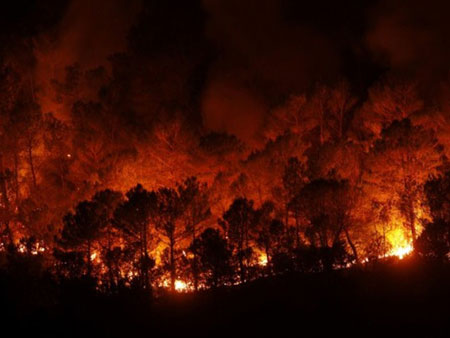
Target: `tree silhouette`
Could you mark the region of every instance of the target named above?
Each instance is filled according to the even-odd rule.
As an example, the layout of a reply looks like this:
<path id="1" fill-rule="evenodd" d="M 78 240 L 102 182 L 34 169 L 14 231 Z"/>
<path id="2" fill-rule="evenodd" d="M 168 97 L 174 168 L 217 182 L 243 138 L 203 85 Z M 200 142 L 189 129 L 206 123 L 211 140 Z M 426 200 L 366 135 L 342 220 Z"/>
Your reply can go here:
<path id="1" fill-rule="evenodd" d="M 446 172 L 440 176 L 434 177 L 428 180 L 424 188 L 433 221 L 427 223 L 423 231 L 414 244 L 415 251 L 421 256 L 427 259 L 445 263 L 449 261 L 450 257 L 450 212 L 449 208 L 450 204 L 450 172 Z"/>
<path id="2" fill-rule="evenodd" d="M 183 210 L 183 218 L 185 222 L 185 229 L 187 233 L 191 235 L 192 243 L 194 243 L 197 237 L 198 228 L 200 224 L 210 217 L 211 213 L 209 203 L 209 198 L 207 190 L 207 185 L 197 181 L 196 177 L 190 177 L 183 182 L 178 188 Z M 193 251 L 192 266 L 191 268 L 193 276 L 194 288 L 196 291 L 198 288 L 198 258 L 195 250 Z"/>
<path id="3" fill-rule="evenodd" d="M 217 229 L 207 228 L 202 232 L 200 236 L 191 243 L 190 250 L 198 256 L 199 260 L 199 270 L 205 281 L 208 286 L 216 288 L 220 285 L 222 285 L 230 278 L 232 269 L 231 266 L 231 257 L 232 253 L 228 247 L 226 240 L 222 237 L 220 233 Z"/>
<path id="4" fill-rule="evenodd" d="M 114 213 L 116 209 L 123 201 L 123 197 L 122 193 L 108 189 L 97 192 L 91 200 L 97 204 L 98 211 L 98 216 L 104 220 L 105 224 L 103 229 L 102 240 L 99 242 L 102 247 L 102 258 L 107 268 L 108 282 L 108 286 L 111 291 L 117 285 L 115 276 L 118 274 L 114 272 L 114 243 L 117 236 L 113 222 Z"/>
<path id="5" fill-rule="evenodd" d="M 149 271 L 154 265 L 154 260 L 149 256 L 150 234 L 150 226 L 154 220 L 155 215 L 157 208 L 157 197 L 154 192 L 150 192 L 143 188 L 139 183 L 138 185 L 130 190 L 126 194 L 127 200 L 120 204 L 116 209 L 114 213 L 114 224 L 124 235 L 127 241 L 130 246 L 137 245 L 139 259 L 138 259 L 140 282 L 140 286 L 144 289 L 150 290 L 150 282 Z"/>
<path id="6" fill-rule="evenodd" d="M 450 172 L 446 172 L 439 175 L 431 176 L 425 184 L 424 189 L 426 196 L 431 215 L 434 220 L 438 220 L 441 219 L 446 221 L 450 221 Z"/>
<path id="7" fill-rule="evenodd" d="M 422 232 L 415 242 L 414 245 L 415 251 L 422 257 L 426 259 L 436 261 L 442 263 L 448 263 L 450 258 L 450 222 L 441 219 L 437 219 L 427 224 Z"/>
<path id="8" fill-rule="evenodd" d="M 267 266 L 269 273 L 272 265 L 272 258 L 275 254 L 279 253 L 282 245 L 282 237 L 285 230 L 283 222 L 275 218 L 274 217 L 275 207 L 274 203 L 270 201 L 266 201 L 260 208 L 256 210 L 255 214 L 257 226 L 256 232 L 256 245 L 265 253 L 267 260 Z"/>
<path id="9" fill-rule="evenodd" d="M 98 205 L 94 202 L 88 201 L 83 201 L 78 204 L 75 209 L 75 213 L 69 213 L 64 216 L 63 223 L 63 228 L 61 233 L 60 244 L 64 247 L 70 249 L 78 249 L 84 252 L 87 269 L 87 276 L 92 277 L 92 262 L 93 252 L 96 242 L 100 238 L 103 229 L 106 225 L 106 220 L 99 215 Z"/>
<path id="10" fill-rule="evenodd" d="M 253 201 L 248 200 L 245 198 L 236 198 L 227 211 L 224 213 L 219 221 L 220 226 L 224 229 L 226 238 L 235 249 L 234 253 L 236 256 L 238 261 L 240 282 L 245 282 L 247 279 L 247 271 L 250 259 L 252 255 L 252 249 L 250 245 L 252 234 L 255 224 L 255 211 L 253 207 Z"/>
<path id="11" fill-rule="evenodd" d="M 12 138 L 17 135 L 14 121 L 15 109 L 21 98 L 21 80 L 20 73 L 12 65 L 8 65 L 2 58 L 0 61 L 0 117 L 0 180 L 1 205 L 0 214 L 1 222 L 3 227 L 2 234 L 6 235 L 8 245 L 11 249 L 15 249 L 15 240 L 13 230 L 11 226 L 13 215 L 10 200 L 10 184 L 11 172 L 6 164 L 7 152 L 12 151 L 17 154 L 20 150 L 18 139 Z"/>
<path id="12" fill-rule="evenodd" d="M 305 183 L 307 179 L 305 173 L 305 166 L 295 157 L 293 157 L 288 160 L 282 177 L 284 189 L 286 193 L 286 198 L 287 202 L 286 207 L 286 224 L 288 224 L 288 217 L 289 211 L 292 213 L 295 221 L 295 233 L 296 243 L 297 249 L 300 245 L 300 224 L 301 210 L 297 207 L 298 205 L 292 202 L 297 195 L 299 194 Z"/>
<path id="13" fill-rule="evenodd" d="M 344 233 L 354 253 L 356 259 L 358 258 L 356 248 L 351 240 L 348 227 L 350 226 L 350 215 L 352 208 L 351 190 L 347 181 L 327 180 L 313 180 L 305 186 L 294 200 L 297 208 L 301 208 L 309 223 L 309 227 L 305 231 L 305 235 L 312 247 L 319 249 L 320 258 L 322 267 L 327 270 L 332 269 L 334 264 L 343 264 L 346 258 L 342 249 L 342 242 L 341 237 Z"/>
<path id="14" fill-rule="evenodd" d="M 179 222 L 184 210 L 184 206 L 177 190 L 170 188 L 162 187 L 157 192 L 157 207 L 155 215 L 157 220 L 156 223 L 156 227 L 159 232 L 166 240 L 169 250 L 169 256 L 168 267 L 170 275 L 170 287 L 173 292 L 175 289 L 175 283 L 177 275 L 176 272 L 176 263 L 177 259 L 176 254 L 176 244 L 185 234 L 184 229 L 180 226 Z"/>

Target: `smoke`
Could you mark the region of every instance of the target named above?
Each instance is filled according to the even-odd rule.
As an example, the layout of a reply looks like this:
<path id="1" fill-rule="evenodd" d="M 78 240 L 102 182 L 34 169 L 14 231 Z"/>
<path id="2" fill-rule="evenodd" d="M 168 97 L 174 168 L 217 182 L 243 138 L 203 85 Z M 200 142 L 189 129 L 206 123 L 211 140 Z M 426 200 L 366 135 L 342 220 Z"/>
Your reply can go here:
<path id="1" fill-rule="evenodd" d="M 159 10 L 147 28 L 156 36 L 148 41 L 159 45 L 158 56 L 161 60 L 177 59 L 179 54 L 186 58 L 186 72 L 176 71 L 177 66 L 162 66 L 156 62 L 153 66 L 158 87 L 151 90 L 171 102 L 176 92 L 181 92 L 189 81 L 173 81 L 174 76 L 197 79 L 195 94 L 201 102 L 203 125 L 210 130 L 232 133 L 249 142 L 258 139 L 272 109 L 283 102 L 289 95 L 301 93 L 311 88 L 318 82 L 332 83 L 350 71 L 359 76 L 381 66 L 393 72 L 411 74 L 426 83 L 448 77 L 450 53 L 449 42 L 450 31 L 447 16 L 449 6 L 445 0 L 430 0 L 425 7 L 419 0 L 370 1 L 363 5 L 357 0 L 342 4 L 330 1 L 311 3 L 288 0 L 202 0 L 202 11 L 186 10 L 184 1 L 173 0 L 170 4 L 150 6 Z M 142 6 L 141 0 L 73 0 L 54 31 L 41 36 L 36 41 L 35 53 L 37 60 L 35 75 L 38 98 L 44 112 L 53 111 L 60 117 L 66 116 L 71 103 L 57 102 L 51 79 L 64 82 L 65 68 L 77 62 L 82 70 L 102 66 L 108 67 L 107 56 L 117 52 L 126 51 L 127 45 L 126 37 Z M 211 48 L 215 58 L 199 61 L 200 48 Z M 191 73 L 193 68 L 201 68 L 201 75 Z M 206 28 L 197 23 L 204 19 L 206 14 Z M 210 44 L 206 47 L 202 43 L 206 38 Z M 152 110 L 147 102 L 144 111 Z M 178 82 L 181 90 L 173 90 Z M 198 24 L 199 28 L 188 29 Z M 170 79 L 164 83 L 159 79 Z"/>
<path id="2" fill-rule="evenodd" d="M 339 58 L 331 41 L 312 25 L 291 23 L 284 19 L 280 2 L 272 1 L 207 0 L 203 2 L 208 15 L 207 34 L 218 51 L 219 57 L 211 68 L 211 75 L 204 96 L 203 113 L 205 125 L 214 130 L 226 131 L 248 139 L 258 136 L 258 129 L 267 116 L 266 112 L 275 104 L 291 93 L 301 91 L 315 81 L 335 76 L 338 72 Z M 222 105 L 228 108 L 218 108 Z"/>
<path id="3" fill-rule="evenodd" d="M 35 72 L 36 84 L 39 89 L 38 98 L 44 112 L 52 111 L 63 118 L 65 113 L 60 111 L 63 107 L 61 102 L 56 102 L 51 84 L 51 80 L 63 81 L 66 67 L 75 63 L 79 64 L 81 69 L 89 69 L 108 65 L 107 57 L 116 52 L 124 51 L 126 47 L 126 36 L 139 11 L 140 5 L 140 0 L 100 0 L 96 1 L 86 0 L 72 0 L 65 14 L 53 32 L 39 37 L 36 41 L 35 50 L 35 55 L 37 59 L 37 66 Z"/>
<path id="4" fill-rule="evenodd" d="M 366 42 L 376 61 L 389 67 L 393 72 L 411 75 L 422 81 L 430 84 L 448 76 L 450 55 L 450 26 L 448 22 L 448 14 L 450 10 L 450 3 L 445 0 L 431 0 L 425 4 L 421 1 L 415 0 L 411 1 L 391 0 L 382 2 L 372 11 L 371 20 L 371 26 L 367 33 Z"/>
<path id="5" fill-rule="evenodd" d="M 450 2 L 443 0 L 430 0 L 425 7 L 422 1 L 391 0 L 369 1 L 363 6 L 360 1 L 352 1 L 342 4 L 325 1 L 317 4 L 302 3 L 288 0 L 281 1 L 269 0 L 260 1 L 218 0 L 202 0 L 208 16 L 207 34 L 217 49 L 220 56 L 212 66 L 210 78 L 204 98 L 208 104 L 203 105 L 203 114 L 206 126 L 215 129 L 223 129 L 235 133 L 239 125 L 257 125 L 266 120 L 268 111 L 288 95 L 302 92 L 316 82 L 333 83 L 338 77 L 353 76 L 365 77 L 365 73 L 376 72 L 361 83 L 368 87 L 387 70 L 395 75 L 409 76 L 419 81 L 424 88 L 433 88 L 442 80 L 448 79 L 450 54 L 448 14 L 450 10 Z M 265 105 L 263 109 L 247 111 L 247 105 L 240 105 L 238 99 L 226 116 L 218 114 L 211 101 L 220 97 L 224 84 L 237 84 L 241 95 L 245 95 L 247 102 L 255 101 Z M 258 133 L 257 127 L 246 131 Z"/>
<path id="6" fill-rule="evenodd" d="M 225 132 L 233 134 L 245 141 L 251 142 L 262 125 L 262 119 L 266 109 L 262 101 L 248 89 L 242 87 L 240 84 L 222 79 L 220 80 L 213 80 L 204 93 L 203 107 L 204 115 L 204 124 L 210 129 L 221 132 Z"/>

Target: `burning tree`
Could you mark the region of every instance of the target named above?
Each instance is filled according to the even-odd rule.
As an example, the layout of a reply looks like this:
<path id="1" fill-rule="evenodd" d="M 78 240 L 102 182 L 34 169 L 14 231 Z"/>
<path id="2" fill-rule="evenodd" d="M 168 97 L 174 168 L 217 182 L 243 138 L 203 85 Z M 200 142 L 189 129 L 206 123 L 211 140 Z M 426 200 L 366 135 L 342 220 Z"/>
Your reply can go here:
<path id="1" fill-rule="evenodd" d="M 269 272 L 272 264 L 272 257 L 280 252 L 282 248 L 282 238 L 286 230 L 283 222 L 274 217 L 275 209 L 274 203 L 270 201 L 266 201 L 262 206 L 255 211 L 256 215 L 257 228 L 256 233 L 256 239 L 255 239 L 257 247 L 264 252 L 266 262 L 261 262 L 266 265 Z"/>
<path id="2" fill-rule="evenodd" d="M 421 127 L 412 125 L 409 119 L 395 121 L 381 132 L 381 139 L 377 140 L 372 148 L 366 163 L 366 181 L 369 192 L 376 199 L 385 203 L 390 199 L 394 200 L 396 206 L 405 220 L 405 225 L 409 232 L 413 241 L 417 238 L 417 218 L 423 199 L 423 186 L 429 176 L 434 173 L 442 163 L 441 148 L 432 132 Z"/>

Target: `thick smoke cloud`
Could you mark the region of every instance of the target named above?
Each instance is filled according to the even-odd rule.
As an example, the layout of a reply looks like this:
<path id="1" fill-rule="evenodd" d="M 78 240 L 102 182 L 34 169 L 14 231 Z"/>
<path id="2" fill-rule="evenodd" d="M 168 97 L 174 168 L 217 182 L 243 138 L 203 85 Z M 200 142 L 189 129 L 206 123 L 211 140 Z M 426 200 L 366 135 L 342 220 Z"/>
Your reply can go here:
<path id="1" fill-rule="evenodd" d="M 110 54 L 122 51 L 127 52 L 127 36 L 131 26 L 148 28 L 155 33 L 143 32 L 144 36 L 155 36 L 152 43 L 158 44 L 158 57 L 162 60 L 179 57 L 172 54 L 182 54 L 187 71 L 183 72 L 175 66 L 165 67 L 155 64 L 160 78 L 172 79 L 174 74 L 197 81 L 193 102 L 201 101 L 199 108 L 205 129 L 231 133 L 248 142 L 257 140 L 272 108 L 282 103 L 290 95 L 306 91 L 319 82 L 332 83 L 348 76 L 361 94 L 386 72 L 412 75 L 425 83 L 448 78 L 448 61 L 450 57 L 449 39 L 450 33 L 447 16 L 449 6 L 445 0 L 433 0 L 424 5 L 419 1 L 366 1 L 351 0 L 344 4 L 333 1 L 310 3 L 287 0 L 247 0 L 202 0 L 193 11 L 183 10 L 179 19 L 174 9 L 185 9 L 184 0 L 172 0 L 163 6 L 155 0 L 149 3 L 158 10 L 157 17 L 168 19 L 154 20 L 148 25 L 136 25 L 142 5 L 141 0 L 103 0 L 97 1 L 73 0 L 51 34 L 42 34 L 36 41 L 37 68 L 35 73 L 39 100 L 44 112 L 53 111 L 62 118 L 69 108 L 55 101 L 51 80 L 64 80 L 66 66 L 77 63 L 84 69 L 110 65 L 107 60 Z M 175 48 L 170 44 L 171 39 L 177 45 L 201 49 L 191 41 L 208 41 L 209 45 L 198 44 L 209 51 L 183 53 L 183 47 Z M 169 87 L 173 81 L 151 92 L 158 92 L 170 102 L 173 90 Z M 197 65 L 201 53 L 213 55 L 202 65 Z M 206 27 L 191 29 L 183 25 L 201 25 L 204 18 Z M 202 70 L 194 75 L 190 73 L 193 68 Z M 149 105 L 141 109 L 148 111 L 153 110 Z M 184 89 L 189 81 L 180 81 Z M 360 83 L 354 76 L 365 78 Z M 185 24 L 177 25 L 180 20 Z"/>
<path id="2" fill-rule="evenodd" d="M 247 88 L 240 87 L 240 83 L 227 82 L 223 79 L 218 80 L 213 80 L 205 91 L 203 100 L 204 122 L 207 127 L 215 131 L 231 133 L 246 141 L 252 141 L 262 125 L 262 118 L 264 115 L 266 107 L 262 101 L 258 99 L 257 95 L 253 95 Z"/>
<path id="3" fill-rule="evenodd" d="M 82 69 L 88 69 L 100 66 L 108 66 L 107 58 L 110 54 L 126 50 L 126 38 L 130 27 L 136 19 L 140 6 L 140 0 L 72 0 L 66 12 L 52 34 L 46 34 L 36 39 L 35 53 L 37 58 L 36 77 L 40 91 L 39 100 L 44 112 L 52 111 L 64 118 L 64 113 L 57 110 L 62 106 L 56 102 L 52 94 L 51 80 L 63 81 L 66 66 L 78 63 Z"/>
<path id="4" fill-rule="evenodd" d="M 210 71 L 211 75 L 204 96 L 203 115 L 206 126 L 215 130 L 226 131 L 248 139 L 257 134 L 258 128 L 266 117 L 264 113 L 286 95 L 304 89 L 314 81 L 336 75 L 339 67 L 339 57 L 331 41 L 311 25 L 303 25 L 289 22 L 283 19 L 283 8 L 278 1 L 263 1 L 205 0 L 204 5 L 209 17 L 206 33 L 217 49 L 220 56 L 213 65 Z"/>

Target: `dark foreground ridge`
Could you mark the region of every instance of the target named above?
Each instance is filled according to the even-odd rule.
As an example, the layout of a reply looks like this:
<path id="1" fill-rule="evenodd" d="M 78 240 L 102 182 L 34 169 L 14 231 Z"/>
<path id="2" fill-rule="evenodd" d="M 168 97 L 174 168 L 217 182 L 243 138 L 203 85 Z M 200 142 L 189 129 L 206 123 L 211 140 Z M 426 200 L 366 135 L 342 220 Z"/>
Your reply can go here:
<path id="1" fill-rule="evenodd" d="M 419 335 L 423 337 L 449 336 L 448 320 L 450 313 L 450 270 L 448 266 L 439 266 L 421 263 L 411 258 L 403 261 L 384 262 L 374 266 L 307 275 L 294 274 L 262 279 L 240 286 L 188 294 L 164 295 L 149 302 L 142 294 L 128 290 L 121 294 L 110 296 L 101 295 L 92 290 L 87 283 L 73 281 L 55 285 L 43 276 L 31 280 L 32 271 L 2 273 L 1 279 L 1 304 L 5 313 L 2 318 L 4 333 L 10 328 L 16 337 L 28 336 L 57 337 L 250 337 L 272 335 L 278 337 L 307 337 L 322 336 L 337 337 L 343 335 L 347 337 L 375 336 L 382 337 L 411 337 Z"/>

